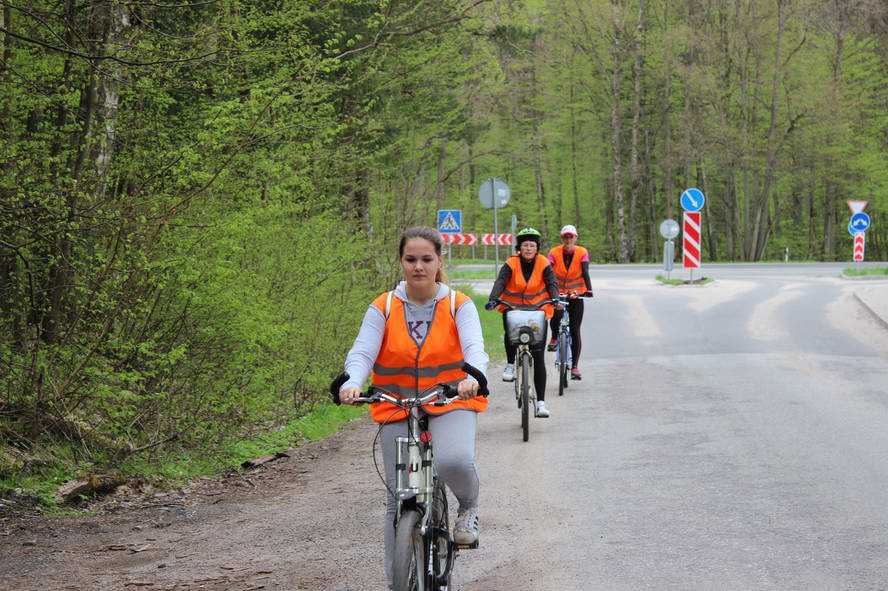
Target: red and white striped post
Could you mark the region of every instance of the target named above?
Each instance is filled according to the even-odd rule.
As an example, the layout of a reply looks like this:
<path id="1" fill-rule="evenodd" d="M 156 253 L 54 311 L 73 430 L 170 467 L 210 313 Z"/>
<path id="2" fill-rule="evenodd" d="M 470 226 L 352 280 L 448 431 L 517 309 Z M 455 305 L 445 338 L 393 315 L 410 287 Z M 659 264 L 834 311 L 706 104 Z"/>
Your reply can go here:
<path id="1" fill-rule="evenodd" d="M 697 269 L 701 268 L 702 250 L 701 232 L 702 222 L 702 214 L 700 211 L 692 212 L 685 211 L 683 215 L 683 267 L 690 270 L 691 281 L 693 284 L 693 269 Z"/>
<path id="2" fill-rule="evenodd" d="M 857 232 L 854 236 L 853 245 L 853 262 L 860 262 L 864 261 L 865 255 L 865 232 Z"/>

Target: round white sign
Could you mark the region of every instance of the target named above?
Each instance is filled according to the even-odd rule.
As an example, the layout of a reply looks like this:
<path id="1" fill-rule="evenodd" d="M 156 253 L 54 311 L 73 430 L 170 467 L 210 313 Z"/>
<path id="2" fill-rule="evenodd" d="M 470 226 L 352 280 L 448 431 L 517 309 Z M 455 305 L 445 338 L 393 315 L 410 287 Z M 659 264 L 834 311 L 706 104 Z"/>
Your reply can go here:
<path id="1" fill-rule="evenodd" d="M 667 240 L 671 240 L 676 237 L 679 233 L 679 224 L 675 220 L 671 219 L 666 219 L 660 224 L 659 229 L 660 234 Z"/>

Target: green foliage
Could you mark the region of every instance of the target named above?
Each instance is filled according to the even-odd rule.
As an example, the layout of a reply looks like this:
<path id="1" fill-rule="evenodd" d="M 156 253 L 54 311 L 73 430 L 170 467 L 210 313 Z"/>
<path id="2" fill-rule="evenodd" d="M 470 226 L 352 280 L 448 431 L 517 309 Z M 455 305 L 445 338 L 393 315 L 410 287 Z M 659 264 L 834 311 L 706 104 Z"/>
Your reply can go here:
<path id="1" fill-rule="evenodd" d="M 454 288 L 462 292 L 471 297 L 479 313 L 481 325 L 485 346 L 485 350 L 492 361 L 501 361 L 505 359 L 505 352 L 503 346 L 503 338 L 502 315 L 496 311 L 488 311 L 483 308 L 488 300 L 487 294 L 478 294 L 469 284 L 454 284 Z"/>
<path id="2" fill-rule="evenodd" d="M 843 275 L 855 277 L 864 276 L 873 276 L 888 275 L 888 267 L 866 267 L 856 268 L 848 267 L 843 270 Z"/>

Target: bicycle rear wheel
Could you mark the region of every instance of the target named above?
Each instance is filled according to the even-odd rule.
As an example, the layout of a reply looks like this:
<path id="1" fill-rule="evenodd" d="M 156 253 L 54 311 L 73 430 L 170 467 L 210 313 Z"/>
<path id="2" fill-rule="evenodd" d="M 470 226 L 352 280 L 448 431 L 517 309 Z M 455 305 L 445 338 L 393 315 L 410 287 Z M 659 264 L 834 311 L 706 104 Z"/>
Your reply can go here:
<path id="1" fill-rule="evenodd" d="M 558 344 L 559 368 L 559 386 L 558 390 L 559 396 L 562 396 L 568 385 L 569 346 L 567 336 L 562 332 L 559 336 Z"/>
<path id="2" fill-rule="evenodd" d="M 419 530 L 420 514 L 416 509 L 410 509 L 402 512 L 397 525 L 392 569 L 393 591 L 417 591 L 419 587 L 419 580 L 425 581 L 424 589 L 431 589 L 426 580 L 426 567 L 424 539 Z"/>
<path id="3" fill-rule="evenodd" d="M 526 443 L 529 439 L 529 427 L 530 405 L 530 359 L 528 354 L 522 354 L 521 359 L 521 381 L 522 422 L 523 440 Z"/>

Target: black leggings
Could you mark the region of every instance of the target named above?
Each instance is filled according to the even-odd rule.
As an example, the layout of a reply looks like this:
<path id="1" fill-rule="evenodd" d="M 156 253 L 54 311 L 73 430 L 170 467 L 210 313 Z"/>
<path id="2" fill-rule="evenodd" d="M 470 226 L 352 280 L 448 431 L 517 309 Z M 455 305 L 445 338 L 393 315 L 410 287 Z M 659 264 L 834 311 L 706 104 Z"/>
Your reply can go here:
<path id="1" fill-rule="evenodd" d="M 544 333 L 542 342 L 538 345 L 531 347 L 531 353 L 534 367 L 533 370 L 534 374 L 533 378 L 536 395 L 538 401 L 544 401 L 545 397 L 546 381 L 545 350 L 545 344 L 547 339 L 545 323 L 543 329 Z M 504 312 L 503 317 L 504 343 L 507 356 L 507 361 L 510 365 L 515 363 L 516 354 L 518 345 L 514 345 L 509 342 L 506 324 L 506 315 Z M 520 371 L 520 367 L 515 367 L 516 372 Z"/>
<path id="2" fill-rule="evenodd" d="M 578 367 L 578 362 L 580 357 L 581 345 L 581 335 L 580 327 L 582 322 L 584 310 L 584 300 L 577 298 L 568 302 L 569 322 L 569 327 L 571 338 L 571 344 L 572 364 L 573 368 Z M 553 337 L 557 335 L 560 321 L 563 315 L 562 311 L 556 310 L 554 315 L 550 322 Z"/>

